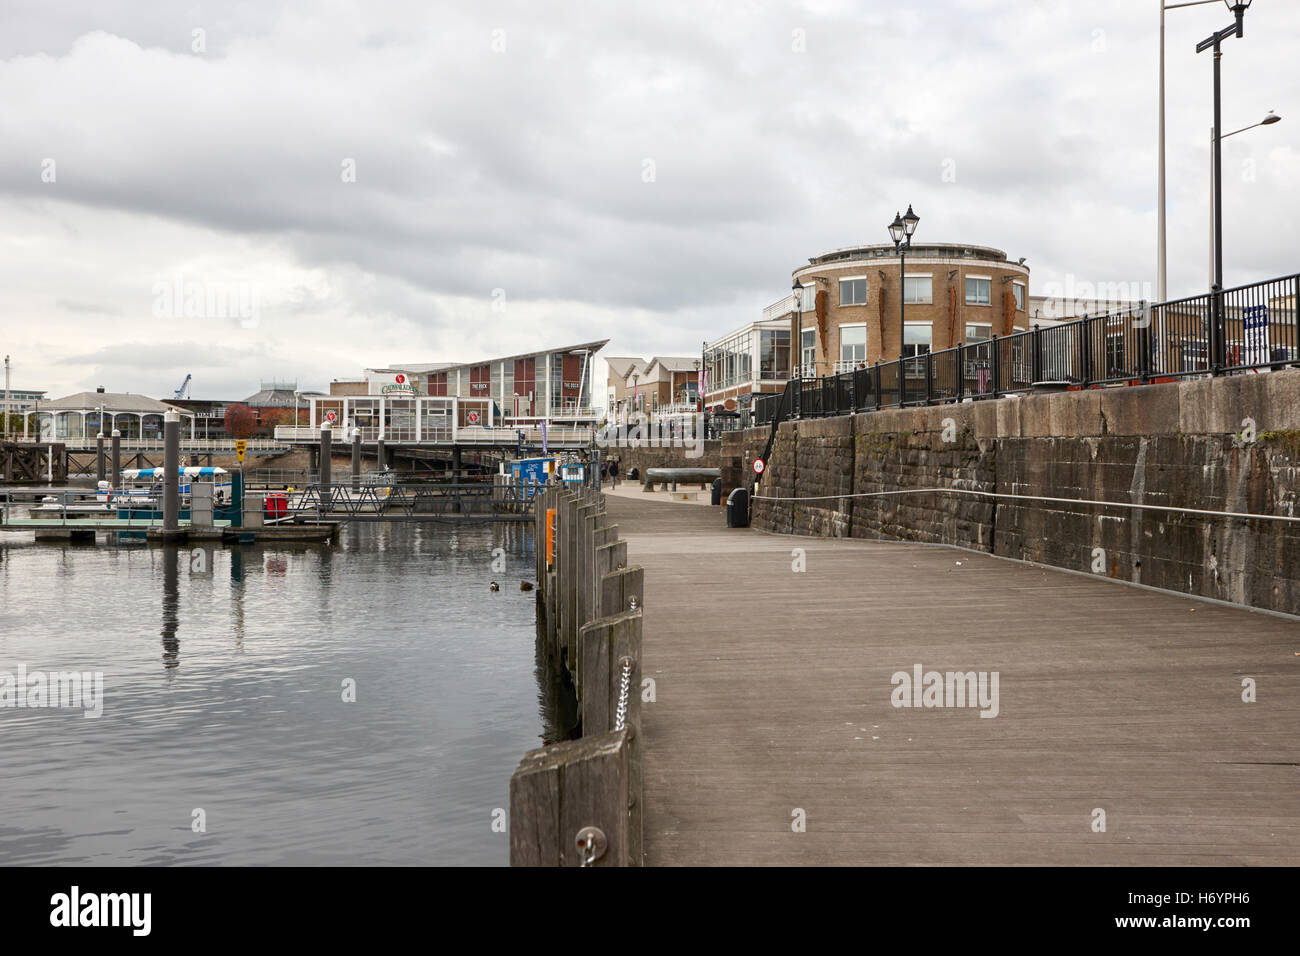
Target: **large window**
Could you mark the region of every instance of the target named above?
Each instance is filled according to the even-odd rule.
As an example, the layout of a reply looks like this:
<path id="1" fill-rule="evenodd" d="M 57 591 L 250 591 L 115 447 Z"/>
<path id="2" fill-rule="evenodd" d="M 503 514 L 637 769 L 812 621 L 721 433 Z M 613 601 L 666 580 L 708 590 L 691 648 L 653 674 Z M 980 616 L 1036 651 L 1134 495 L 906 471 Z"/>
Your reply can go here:
<path id="1" fill-rule="evenodd" d="M 813 376 L 816 359 L 815 336 L 815 330 L 805 329 L 802 333 L 801 351 L 802 355 L 801 362 L 803 366 L 800 373 L 805 377 Z"/>
<path id="2" fill-rule="evenodd" d="M 1016 309 L 1020 311 L 1025 311 L 1026 307 L 1025 300 L 1026 286 L 1022 283 L 1016 282 L 1012 284 L 1015 301 Z"/>
<path id="3" fill-rule="evenodd" d="M 932 304 L 932 276 L 905 276 L 904 281 L 904 304 Z"/>
<path id="4" fill-rule="evenodd" d="M 867 282 L 866 277 L 855 277 L 840 280 L 840 306 L 852 306 L 865 305 L 867 301 Z"/>
<path id="5" fill-rule="evenodd" d="M 930 352 L 932 340 L 932 325 L 928 323 L 909 323 L 904 326 L 903 347 L 903 356 L 909 358 Z"/>
<path id="6" fill-rule="evenodd" d="M 781 330 L 762 330 L 760 341 L 760 379 L 787 380 L 790 376 L 790 330 Z"/>
<path id="7" fill-rule="evenodd" d="M 965 300 L 967 304 L 976 305 L 991 305 L 991 279 L 974 277 L 967 277 L 965 281 Z"/>
<path id="8" fill-rule="evenodd" d="M 865 363 L 866 355 L 866 329 L 865 325 L 840 326 L 839 332 L 840 338 L 840 371 L 846 371 L 855 368 L 859 365 Z"/>

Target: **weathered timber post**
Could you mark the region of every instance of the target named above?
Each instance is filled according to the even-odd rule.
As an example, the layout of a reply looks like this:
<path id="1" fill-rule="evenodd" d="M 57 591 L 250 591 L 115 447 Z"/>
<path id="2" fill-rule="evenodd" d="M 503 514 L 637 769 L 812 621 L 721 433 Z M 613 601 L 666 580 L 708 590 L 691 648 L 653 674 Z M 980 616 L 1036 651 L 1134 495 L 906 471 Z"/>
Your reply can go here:
<path id="1" fill-rule="evenodd" d="M 628 794 L 630 865 L 640 865 L 642 861 L 642 775 L 640 705 L 642 636 L 642 615 L 640 609 L 612 617 L 602 618 L 584 627 L 581 638 L 585 692 L 579 704 L 584 735 L 626 730 L 629 736 L 629 779 Z"/>
<path id="2" fill-rule="evenodd" d="M 577 841 L 598 829 L 597 846 L 604 844 L 591 866 L 625 866 L 640 860 L 632 860 L 629 809 L 630 756 L 629 733 L 625 730 L 547 746 L 527 753 L 510 780 L 510 861 L 512 866 L 581 866 L 584 861 Z"/>
<path id="3" fill-rule="evenodd" d="M 643 606 L 644 570 L 639 566 L 621 568 L 603 577 L 601 583 L 601 607 L 607 616 L 617 615 L 626 611 L 635 610 Z"/>
<path id="4" fill-rule="evenodd" d="M 105 446 L 105 437 L 101 430 L 96 437 L 96 481 L 100 482 L 105 480 L 106 469 Z"/>

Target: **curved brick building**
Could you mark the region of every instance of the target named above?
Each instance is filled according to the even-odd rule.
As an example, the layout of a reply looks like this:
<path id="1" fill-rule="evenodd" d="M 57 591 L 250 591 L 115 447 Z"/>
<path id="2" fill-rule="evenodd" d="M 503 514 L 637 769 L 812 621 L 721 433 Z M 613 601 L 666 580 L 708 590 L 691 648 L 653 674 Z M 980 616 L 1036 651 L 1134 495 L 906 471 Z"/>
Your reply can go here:
<path id="1" fill-rule="evenodd" d="M 1029 268 L 1020 261 L 1009 261 L 1003 251 L 985 246 L 915 242 L 905 255 L 904 319 L 900 329 L 899 311 L 900 261 L 892 243 L 857 246 L 836 250 L 809 260 L 809 264 L 794 270 L 793 276 L 803 287 L 801 324 L 793 293 L 787 299 L 792 341 L 800 342 L 795 358 L 807 376 L 823 376 L 882 361 L 948 348 L 958 343 L 970 344 L 1029 328 L 1028 303 Z"/>

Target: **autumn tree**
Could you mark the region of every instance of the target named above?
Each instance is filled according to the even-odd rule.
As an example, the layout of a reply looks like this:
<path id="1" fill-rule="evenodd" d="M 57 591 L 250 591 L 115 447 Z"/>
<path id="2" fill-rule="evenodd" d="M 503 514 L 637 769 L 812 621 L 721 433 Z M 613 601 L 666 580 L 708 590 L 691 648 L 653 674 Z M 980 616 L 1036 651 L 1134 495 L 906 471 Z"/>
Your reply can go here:
<path id="1" fill-rule="evenodd" d="M 223 424 L 227 434 L 236 439 L 245 439 L 251 437 L 257 429 L 257 417 L 254 411 L 246 405 L 236 403 L 229 406 L 226 411 Z"/>

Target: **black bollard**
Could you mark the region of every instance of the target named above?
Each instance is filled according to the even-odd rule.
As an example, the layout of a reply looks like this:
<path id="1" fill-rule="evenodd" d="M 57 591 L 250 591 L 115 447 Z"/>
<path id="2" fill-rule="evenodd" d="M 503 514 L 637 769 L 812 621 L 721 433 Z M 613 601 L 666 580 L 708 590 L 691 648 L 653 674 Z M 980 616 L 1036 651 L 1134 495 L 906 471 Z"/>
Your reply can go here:
<path id="1" fill-rule="evenodd" d="M 179 412 L 169 411 L 164 414 L 164 465 L 163 488 L 163 531 L 176 531 L 179 527 L 179 493 L 178 493 L 180 465 L 179 436 Z"/>

